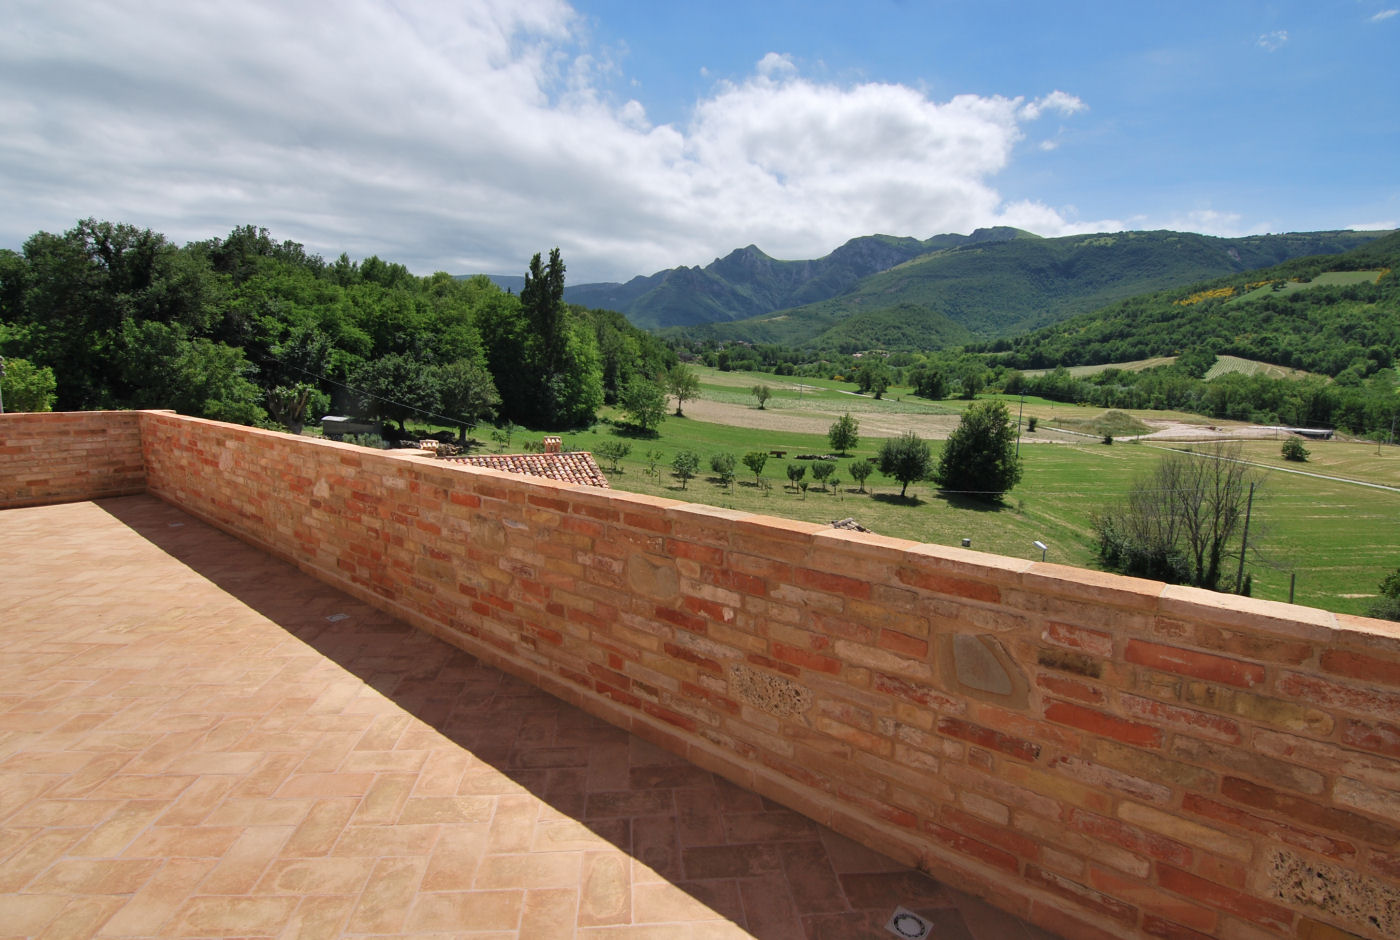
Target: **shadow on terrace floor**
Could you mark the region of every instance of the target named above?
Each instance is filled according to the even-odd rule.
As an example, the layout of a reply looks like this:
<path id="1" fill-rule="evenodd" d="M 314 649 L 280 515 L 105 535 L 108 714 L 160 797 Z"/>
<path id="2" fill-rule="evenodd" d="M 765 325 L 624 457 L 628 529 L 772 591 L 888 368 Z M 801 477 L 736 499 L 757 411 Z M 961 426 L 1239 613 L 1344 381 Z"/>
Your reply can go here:
<path id="1" fill-rule="evenodd" d="M 488 892 L 505 887 L 551 888 L 554 906 L 577 915 L 559 920 L 560 935 L 684 920 L 697 927 L 714 915 L 657 899 L 667 883 L 759 938 L 888 936 L 884 926 L 899 904 L 931 920 L 938 940 L 1042 940 L 1051 936 L 870 851 L 807 819 L 648 744 L 343 594 L 149 496 L 100 501 L 99 508 L 196 575 L 384 696 L 384 700 L 359 685 L 355 702 L 338 691 L 344 711 L 373 713 L 369 729 L 351 739 L 328 729 L 299 767 L 283 764 L 280 797 L 304 784 L 307 796 L 350 800 L 355 817 L 337 817 L 325 842 L 332 856 L 343 852 L 368 808 L 385 824 L 375 837 L 395 840 L 417 824 L 458 822 L 464 825 L 442 836 L 416 871 L 420 895 L 400 930 L 432 922 L 425 900 L 440 854 L 461 869 L 475 865 L 475 883 L 460 869 L 452 890 Z M 630 878 L 593 851 L 541 882 L 510 874 L 526 855 L 533 870 L 546 871 L 551 851 L 580 848 L 577 822 L 630 857 Z M 246 675 L 237 689 L 209 690 L 212 711 L 229 695 L 260 695 L 272 678 L 300 675 L 308 696 L 321 694 L 309 713 L 328 710 L 318 681 L 336 669 L 321 660 L 311 667 L 299 660 L 253 690 Z M 284 723 L 254 719 L 238 727 L 247 737 L 226 747 L 246 753 Z M 375 867 L 349 919 L 353 929 L 382 871 Z M 527 934 L 532 897 L 527 890 L 516 929 Z M 241 652 L 226 639 L 211 653 L 237 660 Z M 268 655 L 287 651 L 286 640 L 272 637 Z M 200 606 L 194 598 L 169 597 L 168 604 Z M 448 802 L 417 799 L 418 795 L 450 793 Z M 464 897 L 464 911 L 482 910 Z M 457 747 L 428 746 L 445 738 Z M 501 775 L 517 786 L 503 789 Z"/>

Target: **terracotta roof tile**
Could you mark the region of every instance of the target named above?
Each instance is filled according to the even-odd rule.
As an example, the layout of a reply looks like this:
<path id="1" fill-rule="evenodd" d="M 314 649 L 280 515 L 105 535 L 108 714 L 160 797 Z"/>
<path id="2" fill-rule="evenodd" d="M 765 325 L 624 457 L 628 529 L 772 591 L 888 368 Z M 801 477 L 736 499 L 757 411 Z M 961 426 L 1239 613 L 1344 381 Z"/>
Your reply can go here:
<path id="1" fill-rule="evenodd" d="M 511 455 L 480 455 L 446 458 L 449 462 L 460 463 L 513 473 L 548 478 L 564 482 L 609 488 L 609 484 L 591 453 L 583 452 L 567 453 L 546 453 Z"/>

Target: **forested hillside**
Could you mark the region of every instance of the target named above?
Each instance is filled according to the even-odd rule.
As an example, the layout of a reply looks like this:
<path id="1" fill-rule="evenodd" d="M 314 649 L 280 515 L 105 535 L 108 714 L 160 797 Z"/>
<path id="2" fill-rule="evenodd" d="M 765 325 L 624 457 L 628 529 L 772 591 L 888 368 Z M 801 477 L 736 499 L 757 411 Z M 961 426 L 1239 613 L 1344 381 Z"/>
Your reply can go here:
<path id="1" fill-rule="evenodd" d="M 332 263 L 250 225 L 223 237 L 176 247 L 158 232 L 88 219 L 64 234 L 36 233 L 18 251 L 0 251 L 0 353 L 34 371 L 52 370 L 52 404 L 59 409 L 158 407 L 240 423 L 294 426 L 334 409 L 401 422 L 417 414 L 465 428 L 493 416 L 539 427 L 587 424 L 605 399 L 613 399 L 634 375 L 655 376 L 674 363 L 674 353 L 617 314 L 563 304 L 564 264 L 557 251 L 530 263 L 520 295 L 505 293 L 483 276 L 461 281 L 443 273 L 417 278 L 401 265 L 371 257 L 356 265 L 344 255 Z"/>
<path id="2" fill-rule="evenodd" d="M 780 344 L 830 352 L 850 352 L 865 349 L 932 349 L 968 341 L 1008 337 L 1147 292 L 1193 284 L 1213 277 L 1244 272 L 1305 256 L 1342 253 L 1375 240 L 1382 232 L 1318 232 L 1225 239 L 1188 233 L 1160 231 L 1039 238 L 1019 232 L 1020 237 L 971 242 L 931 252 L 864 278 L 851 290 L 815 303 L 778 310 L 745 320 L 690 327 L 676 333 L 688 339 Z"/>
<path id="3" fill-rule="evenodd" d="M 997 363 L 1023 369 L 1119 362 L 1178 353 L 1191 348 L 1206 349 L 1216 355 L 1228 354 L 1345 379 L 1349 372 L 1361 376 L 1389 364 L 1400 349 L 1400 282 L 1393 271 L 1400 266 L 1400 233 L 1395 233 L 1341 255 L 1307 257 L 1257 271 L 1132 298 L 1029 334 L 979 347 L 997 354 Z"/>

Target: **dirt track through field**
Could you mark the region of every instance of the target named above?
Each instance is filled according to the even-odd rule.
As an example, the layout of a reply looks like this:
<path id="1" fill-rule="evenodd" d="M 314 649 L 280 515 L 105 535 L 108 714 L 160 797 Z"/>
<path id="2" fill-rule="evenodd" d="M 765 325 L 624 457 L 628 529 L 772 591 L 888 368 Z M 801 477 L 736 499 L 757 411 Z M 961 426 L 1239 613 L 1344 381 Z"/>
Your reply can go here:
<path id="1" fill-rule="evenodd" d="M 786 398 L 780 406 L 759 409 L 751 405 L 717 401 L 702 398 L 685 403 L 685 415 L 693 420 L 753 429 L 824 435 L 842 411 L 829 400 L 795 403 Z M 925 440 L 945 440 L 960 421 L 960 414 L 930 414 L 896 411 L 885 413 L 863 410 L 853 415 L 858 420 L 862 436 L 873 438 L 893 437 L 911 430 Z M 1125 436 L 1121 440 L 1168 441 L 1222 441 L 1234 439 L 1263 439 L 1283 437 L 1278 428 L 1244 424 L 1195 425 L 1176 421 L 1145 419 L 1152 431 L 1141 436 Z M 1059 429 L 1051 426 L 1042 418 L 1037 432 L 1024 434 L 1022 443 L 1081 443 L 1098 435 Z"/>

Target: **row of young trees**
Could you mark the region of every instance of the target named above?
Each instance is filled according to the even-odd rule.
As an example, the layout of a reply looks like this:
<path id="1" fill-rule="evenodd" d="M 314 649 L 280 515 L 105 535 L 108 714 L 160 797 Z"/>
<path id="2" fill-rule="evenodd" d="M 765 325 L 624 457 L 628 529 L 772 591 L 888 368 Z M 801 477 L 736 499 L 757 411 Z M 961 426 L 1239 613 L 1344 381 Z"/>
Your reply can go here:
<path id="1" fill-rule="evenodd" d="M 603 402 L 615 402 L 634 377 L 664 374 L 676 357 L 660 340 L 630 326 L 620 314 L 566 305 L 562 299 L 565 265 L 557 250 L 531 260 L 520 297 L 501 290 L 483 276 L 460 280 L 443 273 L 416 278 L 402 266 L 371 257 L 357 264 L 344 255 L 332 263 L 250 225 L 226 236 L 177 246 L 155 231 L 88 219 L 63 234 L 37 233 L 18 251 L 0 250 L 0 356 L 52 374 L 52 388 L 36 402 L 65 410 L 164 406 L 190 414 L 249 424 L 295 424 L 334 409 L 399 422 L 416 415 L 465 428 L 491 416 L 543 428 L 587 424 Z"/>

